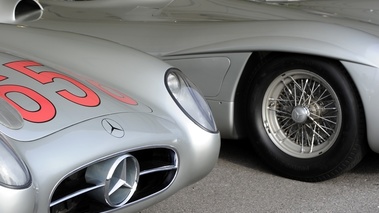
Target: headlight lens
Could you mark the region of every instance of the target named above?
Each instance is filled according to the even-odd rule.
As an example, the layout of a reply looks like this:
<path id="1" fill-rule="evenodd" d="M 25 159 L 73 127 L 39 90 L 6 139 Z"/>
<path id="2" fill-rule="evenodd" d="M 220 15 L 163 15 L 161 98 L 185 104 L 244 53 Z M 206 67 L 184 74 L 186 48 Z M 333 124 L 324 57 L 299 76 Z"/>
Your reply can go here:
<path id="1" fill-rule="evenodd" d="M 183 73 L 176 69 L 169 69 L 166 74 L 166 85 L 168 90 L 175 101 L 178 105 L 189 118 L 193 120 L 196 124 L 205 129 L 211 132 L 217 132 L 217 128 L 212 114 L 210 109 L 207 103 L 194 84 L 189 80 L 185 77 Z"/>
<path id="2" fill-rule="evenodd" d="M 11 148 L 7 145 L 4 139 L 0 136 L 0 185 L 11 188 L 23 188 L 29 186 L 31 181 L 30 175 L 26 167 Z"/>

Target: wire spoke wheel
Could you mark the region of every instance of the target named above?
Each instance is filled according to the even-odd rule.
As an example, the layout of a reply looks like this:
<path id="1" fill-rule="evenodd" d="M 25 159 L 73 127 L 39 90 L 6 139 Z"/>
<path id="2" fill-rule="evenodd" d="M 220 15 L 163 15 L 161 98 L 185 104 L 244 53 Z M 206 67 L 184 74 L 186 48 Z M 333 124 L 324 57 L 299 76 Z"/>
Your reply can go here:
<path id="1" fill-rule="evenodd" d="M 329 84 L 321 77 L 305 70 L 291 70 L 277 77 L 269 86 L 263 100 L 262 108 L 262 117 L 267 133 L 275 145 L 284 152 L 292 156 L 300 158 L 311 158 L 326 152 L 333 144 L 341 129 L 341 107 L 336 94 Z"/>
<path id="2" fill-rule="evenodd" d="M 290 178 L 305 181 L 320 181 L 332 178 L 352 168 L 359 163 L 366 151 L 365 131 L 366 131 L 364 115 L 359 95 L 347 71 L 339 61 L 313 56 L 308 56 L 296 54 L 274 54 L 268 56 L 251 76 L 248 82 L 245 101 L 247 99 L 246 112 L 247 124 L 249 139 L 254 149 L 261 158 L 279 174 Z"/>

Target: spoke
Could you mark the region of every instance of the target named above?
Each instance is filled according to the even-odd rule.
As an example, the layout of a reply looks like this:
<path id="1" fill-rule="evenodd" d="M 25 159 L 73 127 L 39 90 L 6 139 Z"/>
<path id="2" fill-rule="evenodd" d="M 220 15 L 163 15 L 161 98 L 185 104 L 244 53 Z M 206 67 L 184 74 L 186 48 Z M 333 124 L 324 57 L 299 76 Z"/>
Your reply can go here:
<path id="1" fill-rule="evenodd" d="M 297 130 L 299 129 L 297 128 L 293 126 L 292 126 L 288 132 L 287 135 L 287 137 L 295 141 L 296 141 L 296 140 L 298 137 L 299 132 Z"/>
<path id="2" fill-rule="evenodd" d="M 313 94 L 312 96 L 313 91 L 311 87 L 307 85 L 311 84 L 310 83 L 310 79 L 305 79 L 305 83 L 303 85 L 303 81 L 304 79 L 301 80 L 301 85 L 297 82 L 291 77 L 292 80 L 298 89 L 300 90 L 301 94 L 301 95 L 298 101 L 297 105 L 301 105 L 301 101 L 303 101 L 303 104 L 308 105 L 309 105 L 312 99 Z M 306 91 L 309 90 L 310 94 Z M 308 104 L 307 102 L 308 99 Z M 313 87 L 314 89 L 314 86 Z"/>
<path id="3" fill-rule="evenodd" d="M 298 100 L 296 91 L 297 91 L 298 88 L 301 92 L 303 89 L 299 83 L 291 76 L 287 77 L 290 78 L 293 84 L 294 97 L 294 101 L 295 105 L 299 105 L 298 104 L 296 101 Z M 301 97 L 299 100 L 299 104 L 301 99 Z M 286 88 L 288 88 L 287 85 Z"/>
<path id="4" fill-rule="evenodd" d="M 312 98 L 315 98 L 315 95 L 314 95 L 316 91 L 317 91 L 320 86 L 320 84 L 317 84 L 316 88 L 315 89 L 316 82 L 313 81 L 312 88 L 310 90 L 310 95 L 308 103 L 308 105 L 310 105 Z"/>
<path id="5" fill-rule="evenodd" d="M 301 87 L 297 81 L 291 76 L 288 77 L 291 79 L 295 86 L 297 86 L 297 89 L 298 87 L 301 91 Z"/>
<path id="6" fill-rule="evenodd" d="M 304 153 L 304 149 L 305 151 L 304 146 L 304 142 L 305 144 L 304 140 L 304 136 L 305 132 L 304 134 L 304 128 L 301 128 L 301 153 Z"/>
<path id="7" fill-rule="evenodd" d="M 310 147 L 309 151 L 306 153 L 312 153 L 313 151 L 315 136 L 312 129 L 309 130 L 312 132 L 307 131 L 307 128 L 310 128 L 306 125 L 302 125 L 301 132 L 301 144 L 298 140 L 298 144 L 301 145 L 301 153 L 305 153 L 306 150 L 305 147 Z M 310 133 L 312 133 L 312 136 L 310 136 Z"/>
<path id="8" fill-rule="evenodd" d="M 334 107 L 329 108 L 323 107 L 322 110 L 329 111 L 336 111 L 337 109 L 338 108 Z"/>
<path id="9" fill-rule="evenodd" d="M 289 100 L 278 98 L 279 99 L 269 98 L 268 102 L 270 103 L 269 106 L 277 106 L 279 104 L 287 106 L 293 106 L 292 104 L 292 100 Z M 273 104 L 275 105 L 271 105 L 271 103 Z"/>
<path id="10" fill-rule="evenodd" d="M 313 137 L 316 136 L 324 142 L 327 140 L 325 139 L 316 131 L 316 127 L 317 127 L 315 124 L 314 129 L 310 126 L 309 125 L 305 125 L 309 128 L 309 130 L 310 128 L 313 133 Z"/>
<path id="11" fill-rule="evenodd" d="M 330 120 L 328 119 L 337 120 L 338 116 L 334 115 L 324 115 L 323 118 Z M 336 123 L 335 122 L 335 124 L 336 124 Z"/>
<path id="12" fill-rule="evenodd" d="M 290 116 L 290 112 L 283 110 L 281 110 L 281 108 L 290 107 L 292 108 L 292 105 L 290 100 L 279 99 L 269 98 L 269 103 L 267 109 L 273 111 L 274 111 L 278 114 L 285 114 L 289 116 Z"/>
<path id="13" fill-rule="evenodd" d="M 317 103 L 331 96 L 331 94 L 327 92 L 329 91 L 327 89 L 323 89 L 325 90 L 320 94 L 319 98 L 315 101 Z M 327 94 L 324 96 L 324 95 L 326 92 Z"/>
<path id="14" fill-rule="evenodd" d="M 284 90 L 286 95 L 289 101 L 290 99 L 291 101 L 291 97 L 295 100 L 296 100 L 296 96 L 292 93 L 292 91 L 288 86 L 282 79 L 281 81 L 286 89 L 287 90 Z"/>
<path id="15" fill-rule="evenodd" d="M 291 118 L 285 117 L 281 117 L 280 116 L 281 120 L 279 120 L 279 124 L 280 122 L 281 126 L 286 127 L 290 125 L 293 125 L 291 124 L 290 124 L 292 120 Z"/>
<path id="16" fill-rule="evenodd" d="M 295 98 L 295 103 L 298 105 L 300 105 L 303 99 L 305 104 L 307 99 L 308 100 L 312 98 L 311 97 L 306 91 L 307 86 L 309 81 L 309 79 L 305 79 L 305 83 L 303 86 L 303 78 L 301 81 L 302 85 L 300 85 L 292 76 L 288 77 L 291 79 L 294 84 L 294 90 L 296 94 L 296 88 L 300 90 L 301 94 L 301 96 L 299 98 L 298 103 L 296 103 L 297 98 L 296 100 Z M 306 96 L 308 97 L 305 97 Z"/>
<path id="17" fill-rule="evenodd" d="M 308 153 L 312 153 L 313 151 L 315 139 L 315 135 L 317 134 L 312 134 L 311 144 L 310 148 L 310 152 Z M 314 129 L 310 129 L 313 131 L 311 132 L 316 132 L 316 126 L 314 126 Z"/>
<path id="18" fill-rule="evenodd" d="M 332 133 L 336 132 L 335 131 L 333 128 L 329 127 L 328 127 L 324 125 L 323 128 L 330 131 Z"/>
<path id="19" fill-rule="evenodd" d="M 278 119 L 289 120 L 287 119 L 292 120 L 291 116 L 286 115 L 288 114 L 285 115 L 277 114 L 277 117 Z"/>
<path id="20" fill-rule="evenodd" d="M 291 100 L 281 99 L 269 98 L 269 101 L 276 102 L 291 102 Z"/>
<path id="21" fill-rule="evenodd" d="M 277 109 L 268 108 L 268 110 L 274 111 L 278 113 L 281 113 L 285 115 L 289 115 L 289 117 L 291 117 L 291 113 Z"/>
<path id="22" fill-rule="evenodd" d="M 318 128 L 319 126 L 319 129 L 323 131 L 329 138 L 330 136 L 330 134 L 325 130 L 323 126 L 322 126 L 316 121 L 311 117 L 309 115 L 308 117 Z"/>
<path id="23" fill-rule="evenodd" d="M 292 124 L 287 126 L 287 127 L 282 128 L 282 131 L 285 132 L 290 132 L 290 131 L 292 128 L 293 127 L 297 124 L 296 123 L 292 123 Z M 296 129 L 295 132 L 297 132 Z M 288 136 L 290 136 L 289 134 Z"/>
<path id="24" fill-rule="evenodd" d="M 305 104 L 306 101 L 305 96 L 307 95 L 309 99 L 309 96 L 306 92 L 306 90 L 308 82 L 309 79 L 307 79 L 306 78 L 305 83 L 301 89 L 300 87 L 301 93 L 301 94 L 298 105 L 302 104 L 300 103 L 303 99 Z M 303 85 L 303 81 L 302 79 L 302 83 Z"/>
<path id="25" fill-rule="evenodd" d="M 338 123 L 329 119 L 326 119 L 326 117 L 322 117 L 315 114 L 311 113 L 312 116 L 318 118 L 322 120 L 336 125 Z M 328 116 L 331 117 L 338 117 L 336 116 Z M 314 121 L 313 118 L 310 120 Z"/>

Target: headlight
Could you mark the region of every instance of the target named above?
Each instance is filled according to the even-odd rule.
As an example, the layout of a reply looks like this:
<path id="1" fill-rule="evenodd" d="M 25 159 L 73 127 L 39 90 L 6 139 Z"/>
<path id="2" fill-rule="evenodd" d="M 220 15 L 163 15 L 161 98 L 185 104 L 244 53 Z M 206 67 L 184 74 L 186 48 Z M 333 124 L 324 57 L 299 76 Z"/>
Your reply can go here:
<path id="1" fill-rule="evenodd" d="M 166 74 L 166 86 L 169 92 L 175 101 L 185 114 L 198 125 L 203 128 L 211 132 L 217 132 L 217 128 L 212 114 L 210 109 L 207 103 L 194 84 L 185 77 L 183 73 L 176 69 L 169 69 Z"/>
<path id="2" fill-rule="evenodd" d="M 24 164 L 18 157 L 15 153 L 6 143 L 4 139 L 0 136 L 0 185 L 11 188 L 23 188 L 29 186 L 31 182 L 31 179 L 28 170 Z"/>

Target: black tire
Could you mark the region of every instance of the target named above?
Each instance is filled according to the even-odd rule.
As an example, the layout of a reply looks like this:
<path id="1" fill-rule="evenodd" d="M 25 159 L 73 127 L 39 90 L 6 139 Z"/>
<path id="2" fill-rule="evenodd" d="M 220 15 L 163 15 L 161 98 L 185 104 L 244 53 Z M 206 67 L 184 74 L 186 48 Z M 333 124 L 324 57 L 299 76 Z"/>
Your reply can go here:
<path id="1" fill-rule="evenodd" d="M 363 157 L 366 149 L 364 117 L 356 90 L 346 71 L 340 63 L 335 61 L 317 57 L 298 55 L 283 55 L 267 61 L 248 82 L 249 87 L 247 95 L 247 116 L 250 135 L 249 140 L 260 156 L 277 172 L 281 175 L 293 179 L 310 182 L 328 180 L 357 165 Z"/>

